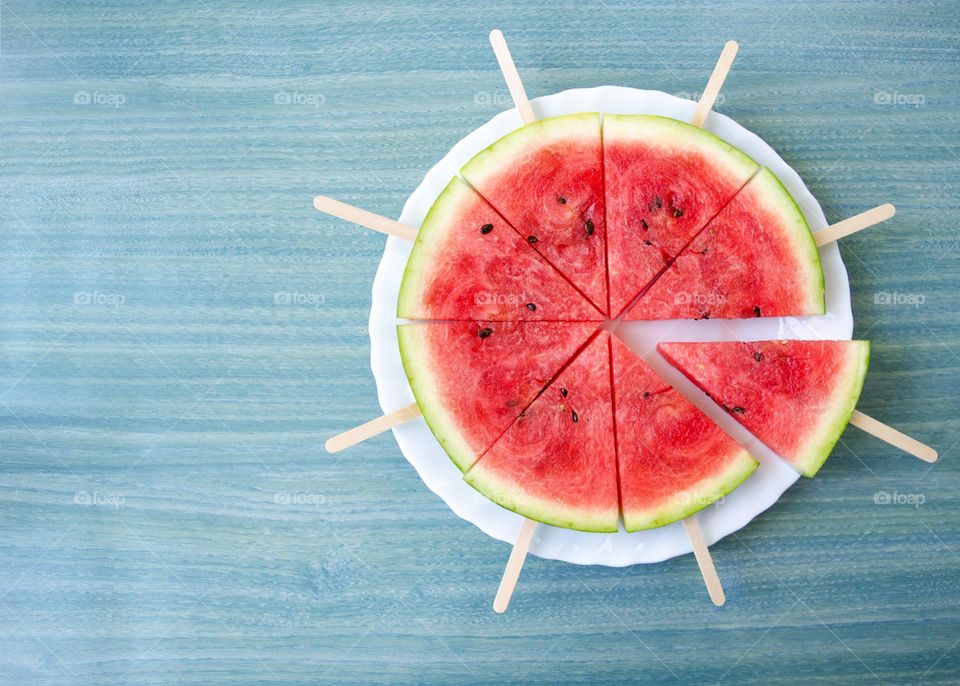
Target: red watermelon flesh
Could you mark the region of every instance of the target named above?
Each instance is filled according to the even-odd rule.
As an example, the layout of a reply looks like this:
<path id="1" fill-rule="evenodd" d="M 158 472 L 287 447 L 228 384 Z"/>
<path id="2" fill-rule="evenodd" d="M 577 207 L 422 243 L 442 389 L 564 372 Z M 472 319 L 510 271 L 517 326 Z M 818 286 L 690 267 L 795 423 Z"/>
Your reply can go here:
<path id="1" fill-rule="evenodd" d="M 700 410 L 664 381 L 621 341 L 613 339 L 612 360 L 621 510 L 626 530 L 633 531 L 663 526 L 688 516 L 712 503 L 733 490 L 755 470 L 758 463 Z"/>
<path id="2" fill-rule="evenodd" d="M 456 465 L 462 470 L 468 469 L 476 459 L 514 420 L 597 329 L 597 323 L 509 322 L 436 322 L 398 326 L 398 337 L 402 361 L 417 402 L 429 427 Z"/>
<path id="3" fill-rule="evenodd" d="M 740 151 L 707 132 L 679 121 L 663 117 L 644 115 L 605 115 L 603 126 L 607 237 L 611 316 L 618 316 L 689 241 L 738 191 L 760 167 Z"/>
<path id="4" fill-rule="evenodd" d="M 607 333 L 601 333 L 572 361 L 465 475 L 465 480 L 491 500 L 526 517 L 557 526 L 588 531 L 612 532 L 618 529 L 618 501 Z"/>
<path id="5" fill-rule="evenodd" d="M 869 359 L 869 343 L 865 341 L 819 341 L 778 340 L 750 342 L 661 343 L 657 349 L 670 362 L 759 439 L 806 476 L 812 477 L 824 463 L 849 420 L 861 391 Z"/>
<path id="6" fill-rule="evenodd" d="M 523 239 L 509 225 L 491 206 L 462 180 L 455 177 L 438 197 L 422 225 L 406 268 L 398 302 L 398 318 L 472 321 L 523 320 L 585 321 L 602 319 L 602 315 Z"/>
<path id="7" fill-rule="evenodd" d="M 790 195 L 771 171 L 764 169 L 754 177 L 691 242 L 627 313 L 627 320 L 733 318 L 818 315 L 825 313 L 823 277 L 818 251 L 806 221 Z"/>
<path id="8" fill-rule="evenodd" d="M 599 309 L 606 313 L 607 302 L 605 258 L 605 232 L 602 155 L 599 115 L 595 112 L 544 119 L 512 132 L 475 156 L 461 171 L 463 177 L 507 219 L 519 234 L 554 266 Z"/>

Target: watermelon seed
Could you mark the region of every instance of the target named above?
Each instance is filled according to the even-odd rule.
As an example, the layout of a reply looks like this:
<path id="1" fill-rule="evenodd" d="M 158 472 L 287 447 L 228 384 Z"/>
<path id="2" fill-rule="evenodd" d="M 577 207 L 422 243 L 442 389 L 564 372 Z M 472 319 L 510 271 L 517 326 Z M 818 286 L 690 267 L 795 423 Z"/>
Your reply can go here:
<path id="1" fill-rule="evenodd" d="M 481 230 L 481 233 L 485 235 L 490 233 L 493 229 L 494 228 L 492 224 L 491 223 L 487 223 L 482 226 L 480 230 Z"/>
<path id="2" fill-rule="evenodd" d="M 761 315 L 761 308 L 758 306 L 754 306 L 753 311 L 756 317 L 760 317 Z"/>
<path id="3" fill-rule="evenodd" d="M 644 391 L 642 397 L 644 398 L 648 398 L 650 395 L 650 393 L 646 391 Z"/>
<path id="4" fill-rule="evenodd" d="M 593 235 L 595 229 L 594 225 L 592 221 L 588 219 L 585 224 L 585 227 L 587 235 Z"/>
<path id="5" fill-rule="evenodd" d="M 572 411 L 572 418 L 573 422 L 577 422 L 580 420 L 576 411 Z"/>
<path id="6" fill-rule="evenodd" d="M 662 202 L 659 196 L 655 196 L 655 200 L 654 201 L 657 208 L 661 208 L 662 206 Z"/>
<path id="7" fill-rule="evenodd" d="M 557 199 L 560 204 L 565 204 L 567 203 L 567 199 L 563 196 L 562 195 L 558 195 Z"/>
<path id="8" fill-rule="evenodd" d="M 683 215 L 683 211 L 678 208 L 673 210 L 673 216 L 678 218 L 682 216 Z"/>
<path id="9" fill-rule="evenodd" d="M 562 397 L 567 397 L 568 393 L 568 390 L 565 388 L 561 388 L 561 393 Z"/>
<path id="10" fill-rule="evenodd" d="M 709 247 L 704 247 L 703 250 L 699 251 L 698 252 L 703 255 L 707 254 L 709 251 Z"/>
<path id="11" fill-rule="evenodd" d="M 648 230 L 649 227 L 647 223 L 644 219 L 641 219 L 641 225 L 644 230 Z"/>
<path id="12" fill-rule="evenodd" d="M 708 311 L 703 313 L 702 314 L 701 318 L 705 320 L 709 319 L 710 317 L 710 312 Z"/>
<path id="13" fill-rule="evenodd" d="M 531 311 L 536 311 L 537 307 L 534 303 L 526 303 L 526 308 Z"/>
<path id="14" fill-rule="evenodd" d="M 753 356 L 754 358 L 757 362 L 761 362 L 763 358 L 763 357 L 762 353 L 758 352 L 754 352 Z"/>
<path id="15" fill-rule="evenodd" d="M 482 329 L 478 332 L 478 336 L 482 339 L 489 337 L 493 332 L 492 328 L 487 327 L 487 328 Z"/>
<path id="16" fill-rule="evenodd" d="M 737 414 L 741 414 L 741 415 L 745 413 L 745 408 L 744 408 L 740 406 L 736 406 L 732 408 L 732 412 Z"/>
<path id="17" fill-rule="evenodd" d="M 527 242 L 530 244 L 534 244 L 538 242 L 538 240 L 536 236 L 531 235 L 527 237 Z"/>
<path id="18" fill-rule="evenodd" d="M 644 243 L 646 245 L 652 245 L 652 242 L 649 240 L 645 240 Z"/>

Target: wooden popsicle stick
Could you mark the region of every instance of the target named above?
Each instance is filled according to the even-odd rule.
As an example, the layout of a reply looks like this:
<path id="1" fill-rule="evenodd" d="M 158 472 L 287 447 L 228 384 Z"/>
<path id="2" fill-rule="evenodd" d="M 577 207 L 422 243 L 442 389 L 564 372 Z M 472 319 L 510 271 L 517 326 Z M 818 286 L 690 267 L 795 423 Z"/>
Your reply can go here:
<path id="1" fill-rule="evenodd" d="M 688 537 L 692 545 L 694 554 L 710 597 L 715 606 L 722 606 L 725 602 L 725 594 L 718 576 L 695 514 L 683 519 L 683 524 Z"/>
<path id="2" fill-rule="evenodd" d="M 524 518 L 503 574 L 493 605 L 494 612 L 503 613 L 507 609 L 514 591 L 528 551 L 531 542 L 537 526 L 537 522 L 528 518 Z"/>
<path id="3" fill-rule="evenodd" d="M 525 126 L 537 120 L 531 107 L 503 34 L 499 29 L 493 29 L 489 35 L 489 39 L 512 98 Z"/>
<path id="4" fill-rule="evenodd" d="M 373 230 L 407 240 L 414 241 L 418 232 L 417 228 L 367 211 L 325 196 L 316 196 L 313 202 L 315 209 L 331 215 Z"/>
<path id="5" fill-rule="evenodd" d="M 690 122 L 693 126 L 702 127 L 715 103 L 717 97 L 727 76 L 738 51 L 738 42 L 730 40 L 726 43 L 698 103 Z"/>
<path id="6" fill-rule="evenodd" d="M 936 450 L 855 409 L 850 419 L 850 423 L 864 431 L 928 463 L 934 463 L 939 458 Z"/>
<path id="7" fill-rule="evenodd" d="M 894 205 L 887 203 L 874 208 L 834 224 L 814 234 L 816 245 L 820 247 L 888 219 L 894 216 L 896 211 Z"/>
<path id="8" fill-rule="evenodd" d="M 331 453 L 336 453 L 375 436 L 406 422 L 421 416 L 421 411 L 415 402 L 398 410 L 382 416 L 328 439 L 325 444 L 326 450 Z"/>

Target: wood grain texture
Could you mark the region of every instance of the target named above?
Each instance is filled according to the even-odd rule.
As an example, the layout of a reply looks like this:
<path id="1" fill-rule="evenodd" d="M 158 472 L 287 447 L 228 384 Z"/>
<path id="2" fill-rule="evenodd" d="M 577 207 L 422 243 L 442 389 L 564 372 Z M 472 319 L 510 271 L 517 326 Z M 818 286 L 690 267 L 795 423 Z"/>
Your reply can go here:
<path id="1" fill-rule="evenodd" d="M 574 683 L 956 683 L 960 678 L 960 447 L 960 296 L 959 9 L 952 3 L 573 3 L 139 2 L 11 0 L 0 5 L 0 682 L 13 684 Z M 895 219 L 844 240 L 841 249 L 850 273 L 858 336 L 873 340 L 873 357 L 860 410 L 935 446 L 943 458 L 930 467 L 852 428 L 815 481 L 799 481 L 770 512 L 711 549 L 728 597 L 723 609 L 709 605 L 693 557 L 621 570 L 582 567 L 530 558 L 509 613 L 497 617 L 489 607 L 509 550 L 456 517 L 421 483 L 388 434 L 333 457 L 322 451 L 325 438 L 379 413 L 369 368 L 366 326 L 372 281 L 384 239 L 315 212 L 310 201 L 319 192 L 393 218 L 424 173 L 464 134 L 510 104 L 487 37 L 494 25 L 504 30 L 529 95 L 610 83 L 698 95 L 726 39 L 742 47 L 716 107 L 766 139 L 801 173 L 833 222 L 888 201 L 897 205 Z"/>

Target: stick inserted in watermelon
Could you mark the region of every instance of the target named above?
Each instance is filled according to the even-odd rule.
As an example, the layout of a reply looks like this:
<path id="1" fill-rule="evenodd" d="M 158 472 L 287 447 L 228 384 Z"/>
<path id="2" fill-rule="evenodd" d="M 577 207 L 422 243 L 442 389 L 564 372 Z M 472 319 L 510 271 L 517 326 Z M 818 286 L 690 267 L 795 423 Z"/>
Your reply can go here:
<path id="1" fill-rule="evenodd" d="M 747 155 L 710 133 L 674 119 L 645 115 L 605 115 L 603 126 L 608 258 L 611 316 L 618 316 L 723 206 L 727 204 L 759 169 L 759 165 Z"/>
<path id="2" fill-rule="evenodd" d="M 425 218 L 406 267 L 398 301 L 398 317 L 407 319 L 488 320 L 599 321 L 603 316 L 523 239 L 508 224 L 491 206 L 462 180 L 455 177 L 440 194 Z"/>
<path id="3" fill-rule="evenodd" d="M 626 531 L 635 531 L 663 526 L 695 513 L 732 491 L 756 469 L 758 463 L 699 409 L 663 380 L 621 341 L 614 339 L 612 343 L 612 361 L 621 508 Z"/>
<path id="4" fill-rule="evenodd" d="M 696 236 L 626 314 L 627 320 L 737 318 L 818 315 L 825 313 L 823 274 L 818 251 L 806 220 L 790 195 L 773 172 L 764 167 Z"/>
<path id="5" fill-rule="evenodd" d="M 659 343 L 658 350 L 666 359 L 759 439 L 806 476 L 813 477 L 826 460 L 850 419 L 861 391 L 869 360 L 869 341 L 822 341 L 776 340 L 751 342 Z"/>
<path id="6" fill-rule="evenodd" d="M 476 460 L 519 415 L 597 329 L 597 323 L 507 322 L 433 322 L 397 326 L 402 361 L 414 395 L 429 427 L 452 460 L 462 471 L 470 468 Z"/>
<path id="7" fill-rule="evenodd" d="M 528 518 L 557 526 L 595 532 L 615 532 L 618 528 L 618 501 L 607 333 L 601 331 L 545 389 L 464 475 L 465 480 L 491 500 Z"/>
<path id="8" fill-rule="evenodd" d="M 479 153 L 461 169 L 462 176 L 511 223 L 517 232 L 602 311 L 606 312 L 607 300 L 605 260 L 605 231 L 600 117 L 598 113 L 584 113 L 543 119 L 510 133 Z"/>

